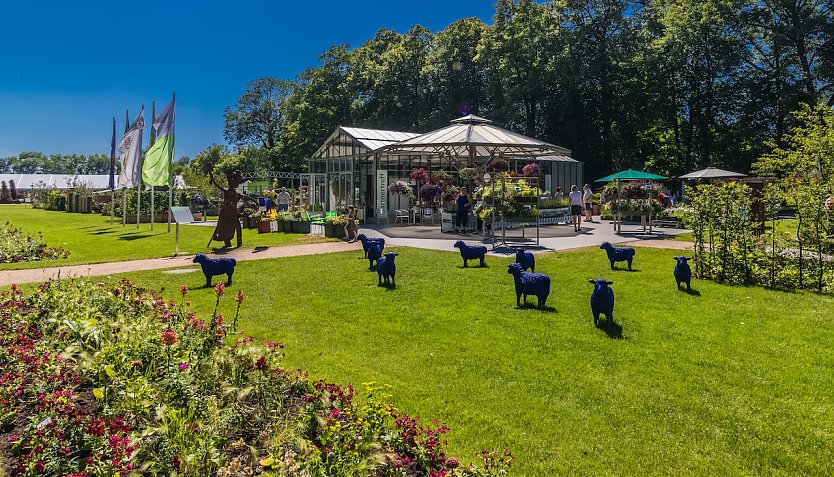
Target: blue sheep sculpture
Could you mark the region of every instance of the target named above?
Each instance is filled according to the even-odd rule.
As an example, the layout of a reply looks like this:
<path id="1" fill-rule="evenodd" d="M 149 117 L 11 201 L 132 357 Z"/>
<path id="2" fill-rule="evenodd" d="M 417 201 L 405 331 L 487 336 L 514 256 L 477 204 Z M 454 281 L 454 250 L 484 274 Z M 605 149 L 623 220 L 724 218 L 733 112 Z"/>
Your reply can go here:
<path id="1" fill-rule="evenodd" d="M 373 270 L 375 261 L 377 262 L 377 266 L 379 265 L 379 261 L 382 256 L 382 246 L 377 243 L 371 243 L 368 247 L 367 257 L 369 261 L 369 270 Z"/>
<path id="2" fill-rule="evenodd" d="M 613 323 L 614 297 L 613 290 L 608 286 L 614 283 L 598 277 L 598 279 L 589 279 L 589 283 L 594 284 L 594 290 L 591 295 L 590 302 L 592 312 L 594 319 L 594 326 L 598 324 L 600 314 L 604 315 L 609 325 Z"/>
<path id="3" fill-rule="evenodd" d="M 611 269 L 613 272 L 615 262 L 627 261 L 628 265 L 628 270 L 632 271 L 632 261 L 635 254 L 635 249 L 628 247 L 614 247 L 608 242 L 604 242 L 599 248 L 606 251 L 610 263 Z"/>
<path id="4" fill-rule="evenodd" d="M 211 281 L 213 276 L 220 275 L 227 275 L 227 281 L 226 285 L 232 285 L 232 278 L 236 264 L 236 260 L 231 258 L 219 258 L 215 259 L 209 258 L 206 254 L 196 254 L 192 262 L 201 264 L 202 271 L 206 279 L 206 286 L 211 288 Z"/>
<path id="5" fill-rule="evenodd" d="M 464 267 L 468 267 L 468 260 L 472 260 L 479 259 L 481 267 L 485 266 L 485 256 L 487 252 L 487 247 L 477 245 L 473 246 L 467 245 L 462 241 L 459 240 L 455 242 L 454 247 L 460 249 L 460 254 L 464 262 Z"/>
<path id="6" fill-rule="evenodd" d="M 677 285 L 678 290 L 680 290 L 682 283 L 686 283 L 687 291 L 691 291 L 690 281 L 691 283 L 692 273 L 691 268 L 688 262 L 689 258 L 682 256 L 676 256 L 678 257 L 673 257 L 677 262 L 674 269 L 674 275 Z"/>
<path id="7" fill-rule="evenodd" d="M 531 272 L 535 272 L 535 259 L 533 253 L 527 252 L 520 248 L 516 248 L 516 263 L 519 263 L 525 271 L 529 268 Z"/>
<path id="8" fill-rule="evenodd" d="M 371 244 L 377 244 L 380 246 L 380 250 L 384 250 L 385 240 L 384 238 L 369 238 L 363 234 L 358 234 L 357 238 L 362 244 L 364 252 L 364 257 L 368 259 L 369 248 Z"/>
<path id="9" fill-rule="evenodd" d="M 389 284 L 389 277 L 390 279 L 390 286 L 395 287 L 395 278 L 396 272 L 395 257 L 399 253 L 388 252 L 377 261 L 378 282 L 378 286 L 382 286 L 384 277 L 384 283 L 387 287 Z"/>
<path id="10" fill-rule="evenodd" d="M 516 295 L 517 295 L 517 306 L 521 308 L 521 297 L 523 296 L 525 305 L 528 295 L 535 295 L 537 298 L 537 307 L 541 309 L 545 308 L 547 299 L 550 292 L 550 278 L 547 274 L 526 272 L 519 263 L 512 263 L 508 265 L 508 273 L 513 275 L 514 279 Z"/>

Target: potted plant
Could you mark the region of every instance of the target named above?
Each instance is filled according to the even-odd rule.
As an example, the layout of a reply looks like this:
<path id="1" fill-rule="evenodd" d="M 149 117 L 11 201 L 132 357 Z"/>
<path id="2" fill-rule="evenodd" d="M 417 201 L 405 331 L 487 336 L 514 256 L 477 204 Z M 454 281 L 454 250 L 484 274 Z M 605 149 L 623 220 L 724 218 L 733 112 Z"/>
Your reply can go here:
<path id="1" fill-rule="evenodd" d="M 347 224 L 347 220 L 346 216 L 341 215 L 333 217 L 326 217 L 324 227 L 325 237 L 332 238 L 338 238 L 340 239 L 345 237 L 345 227 Z"/>
<path id="2" fill-rule="evenodd" d="M 310 230 L 311 231 L 309 218 L 306 213 L 304 213 L 301 211 L 294 211 L 290 213 L 292 218 L 290 224 L 292 233 L 310 234 Z"/>
<path id="3" fill-rule="evenodd" d="M 477 168 L 473 167 L 466 167 L 459 170 L 459 175 L 460 179 L 465 180 L 473 180 L 479 177 L 479 173 Z"/>

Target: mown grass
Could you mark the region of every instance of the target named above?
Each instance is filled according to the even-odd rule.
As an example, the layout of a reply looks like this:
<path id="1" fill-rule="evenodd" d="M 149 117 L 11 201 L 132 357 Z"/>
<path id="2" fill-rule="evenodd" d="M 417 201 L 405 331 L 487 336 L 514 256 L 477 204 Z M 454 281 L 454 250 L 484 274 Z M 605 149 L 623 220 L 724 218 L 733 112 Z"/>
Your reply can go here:
<path id="1" fill-rule="evenodd" d="M 832 297 L 717 284 L 694 280 L 695 294 L 676 291 L 672 275 L 675 251 L 640 248 L 637 253 L 634 272 L 610 271 L 604 253 L 594 249 L 537 256 L 537 270 L 552 275 L 551 312 L 516 308 L 512 279 L 505 270 L 508 259 L 488 257 L 488 268 L 461 268 L 461 259 L 454 253 L 400 248 L 396 291 L 375 286 L 378 278 L 356 252 L 239 263 L 231 293 L 241 288 L 247 293 L 239 326 L 248 335 L 285 342 L 288 367 L 303 367 L 314 376 L 341 383 L 377 382 L 390 385 L 392 399 L 402 411 L 449 423 L 451 451 L 464 458 L 483 448 L 509 447 L 518 458 L 513 475 L 832 475 L 834 453 L 834 334 Z M 592 288 L 586 279 L 601 276 L 615 281 L 617 327 L 607 330 L 593 327 L 588 300 Z M 165 287 L 169 296 L 178 296 L 179 285 L 201 286 L 200 273 L 175 275 L 152 271 L 129 274 L 147 287 Z M 210 314 L 215 298 L 212 289 L 192 289 L 187 296 L 203 314 Z M 229 296 L 221 306 L 230 321 L 234 303 Z"/>
<path id="2" fill-rule="evenodd" d="M 0 264 L 0 269 L 23 269 L 165 257 L 173 255 L 175 248 L 175 237 L 173 224 L 171 233 L 167 233 L 167 224 L 155 224 L 154 230 L 150 231 L 150 224 L 140 224 L 138 229 L 134 223 L 122 226 L 119 219 L 111 226 L 109 217 L 92 214 L 79 214 L 35 209 L 21 205 L 0 205 L 0 221 L 10 223 L 32 235 L 41 234 L 49 247 L 63 247 L 71 253 L 67 259 Z M 290 245 L 326 240 L 320 237 L 282 233 L 259 234 L 254 229 L 243 229 L 243 242 L 245 247 Z M 191 253 L 205 252 L 211 250 L 207 245 L 213 232 L 213 227 L 180 226 L 180 251 Z M 222 246 L 221 242 L 213 242 L 212 247 Z"/>

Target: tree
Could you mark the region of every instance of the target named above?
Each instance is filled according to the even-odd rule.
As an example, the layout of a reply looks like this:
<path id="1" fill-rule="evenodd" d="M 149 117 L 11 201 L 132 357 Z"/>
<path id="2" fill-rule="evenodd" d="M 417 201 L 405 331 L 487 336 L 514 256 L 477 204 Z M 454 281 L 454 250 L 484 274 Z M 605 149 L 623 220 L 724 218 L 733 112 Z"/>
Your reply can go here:
<path id="1" fill-rule="evenodd" d="M 231 144 L 241 146 L 254 146 L 264 148 L 271 154 L 277 154 L 280 150 L 282 136 L 286 122 L 286 100 L 296 91 L 296 83 L 290 80 L 280 79 L 269 77 L 263 77 L 248 83 L 246 90 L 238 99 L 234 109 L 226 107 L 224 117 L 225 121 L 224 138 Z"/>
<path id="2" fill-rule="evenodd" d="M 10 179 L 9 184 L 10 194 L 10 198 L 13 200 L 17 200 L 18 196 L 15 181 Z"/>

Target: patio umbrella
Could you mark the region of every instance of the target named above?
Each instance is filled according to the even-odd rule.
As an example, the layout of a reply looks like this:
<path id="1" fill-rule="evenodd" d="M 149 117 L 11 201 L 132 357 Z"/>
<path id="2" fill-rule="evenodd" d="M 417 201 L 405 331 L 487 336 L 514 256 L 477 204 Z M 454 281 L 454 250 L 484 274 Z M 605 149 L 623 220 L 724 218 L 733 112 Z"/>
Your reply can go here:
<path id="1" fill-rule="evenodd" d="M 737 178 L 746 177 L 746 175 L 744 174 L 712 167 L 708 167 L 704 169 L 686 174 L 679 177 L 681 179 L 701 179 L 724 178 Z"/>
<path id="2" fill-rule="evenodd" d="M 617 214 L 615 217 L 615 230 L 619 233 L 621 230 L 621 224 L 619 215 L 620 209 L 620 181 L 647 180 L 651 181 L 653 180 L 666 179 L 667 177 L 646 172 L 629 169 L 602 178 L 595 181 L 596 182 L 611 182 L 616 181 L 617 185 Z M 651 233 L 651 217 L 649 217 L 649 229 Z"/>

